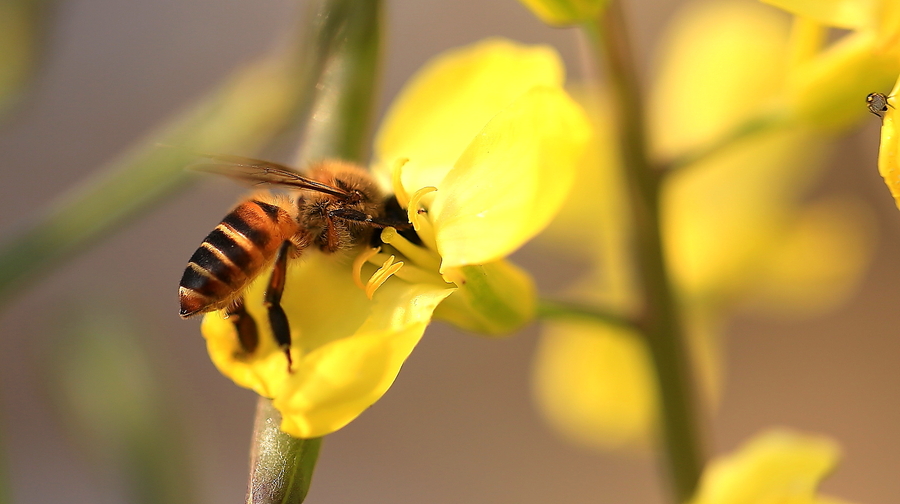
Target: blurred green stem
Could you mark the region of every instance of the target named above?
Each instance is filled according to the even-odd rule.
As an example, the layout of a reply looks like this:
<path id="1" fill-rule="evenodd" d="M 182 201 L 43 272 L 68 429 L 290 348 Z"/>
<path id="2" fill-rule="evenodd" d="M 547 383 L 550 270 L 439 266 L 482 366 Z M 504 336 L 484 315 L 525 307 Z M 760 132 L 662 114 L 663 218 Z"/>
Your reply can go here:
<path id="1" fill-rule="evenodd" d="M 254 155 L 278 135 L 299 123 L 306 123 L 326 67 L 333 63 L 335 47 L 345 35 L 343 23 L 305 16 L 298 31 L 301 40 L 288 51 L 261 60 L 238 71 L 221 87 L 138 142 L 127 152 L 59 198 L 0 243 L 0 307 L 32 283 L 143 212 L 151 209 L 165 197 L 186 186 L 192 177 L 183 169 L 203 152 Z M 307 29 L 310 22 L 320 23 L 321 29 L 313 31 Z"/>
<path id="2" fill-rule="evenodd" d="M 30 86 L 43 58 L 49 24 L 56 6 L 56 0 L 0 0 L 0 121 L 7 121 L 29 92 Z"/>
<path id="3" fill-rule="evenodd" d="M 787 120 L 787 115 L 776 112 L 767 112 L 751 117 L 727 131 L 723 134 L 706 145 L 678 156 L 662 165 L 660 169 L 664 175 L 685 168 L 696 165 L 734 145 L 740 141 L 771 130 L 785 124 Z"/>
<path id="4" fill-rule="evenodd" d="M 307 47 L 308 51 L 327 50 L 331 55 L 315 85 L 317 92 L 306 127 L 303 144 L 298 155 L 298 165 L 326 158 L 337 158 L 364 164 L 374 109 L 373 102 L 378 74 L 381 45 L 381 26 L 382 8 L 380 0 L 313 0 L 307 18 L 310 24 L 307 28 L 313 35 L 310 40 L 318 40 L 327 47 Z M 322 438 L 298 439 L 279 431 L 281 417 L 268 398 L 259 398 L 247 502 L 255 504 L 300 503 L 307 495 Z"/>
<path id="5" fill-rule="evenodd" d="M 627 315 L 613 310 L 572 302 L 542 298 L 538 300 L 536 308 L 536 317 L 543 319 L 580 319 L 593 321 L 605 325 L 640 331 L 637 321 Z"/>
<path id="6" fill-rule="evenodd" d="M 614 0 L 601 14 L 598 20 L 585 26 L 600 66 L 606 70 L 615 104 L 621 150 L 630 197 L 635 249 L 639 280 L 643 297 L 643 307 L 636 320 L 650 348 L 661 400 L 661 425 L 667 464 L 677 502 L 686 502 L 693 495 L 703 467 L 704 459 L 698 425 L 691 369 L 676 300 L 666 264 L 661 234 L 660 207 L 661 180 L 649 157 L 645 132 L 643 102 L 634 58 L 630 46 L 622 3 Z"/>
<path id="7" fill-rule="evenodd" d="M 89 177 L 45 208 L 0 242 L 0 306 L 35 280 L 46 275 L 81 251 L 156 204 L 176 190 L 186 186 L 190 178 L 183 168 L 196 158 L 198 152 L 237 152 L 246 154 L 258 151 L 274 136 L 295 122 L 294 116 L 309 110 L 301 104 L 313 94 L 297 86 L 298 75 L 314 74 L 324 66 L 325 53 L 301 62 L 295 53 L 289 53 L 280 57 L 264 59 L 239 71 L 217 90 L 139 141 L 126 153 Z M 306 78 L 315 82 L 317 75 Z"/>

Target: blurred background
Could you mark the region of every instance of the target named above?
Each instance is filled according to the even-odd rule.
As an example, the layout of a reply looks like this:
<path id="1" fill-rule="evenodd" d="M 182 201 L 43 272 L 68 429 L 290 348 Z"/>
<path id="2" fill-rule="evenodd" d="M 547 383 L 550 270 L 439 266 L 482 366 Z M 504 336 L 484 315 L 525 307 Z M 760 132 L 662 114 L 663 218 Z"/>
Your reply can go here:
<path id="1" fill-rule="evenodd" d="M 189 256 L 245 189 L 214 177 L 187 188 L 19 295 L 0 313 L 0 443 L 14 502 L 141 503 L 139 487 L 157 468 L 141 457 L 168 457 L 171 475 L 183 489 L 168 502 L 241 502 L 244 498 L 255 396 L 220 375 L 208 359 L 198 320 L 182 321 L 177 315 L 176 286 Z M 570 444 L 547 428 L 532 404 L 529 386 L 536 327 L 507 340 L 484 340 L 435 323 L 386 396 L 351 425 L 325 439 L 308 502 L 347 503 L 628 502 L 653 504 L 665 501 L 653 457 L 598 452 Z M 0 236 L 9 236 L 28 217 L 173 114 L 190 104 L 241 64 L 263 54 L 285 37 L 301 10 L 295 1 L 206 0 L 141 2 L 60 0 L 52 11 L 40 67 L 25 101 L 0 128 Z M 858 503 L 892 503 L 900 493 L 900 338 L 900 287 L 900 215 L 876 171 L 879 121 L 873 116 L 864 127 L 841 140 L 840 155 L 832 157 L 821 191 L 837 188 L 869 200 L 878 211 L 879 242 L 873 264 L 855 295 L 835 311 L 812 320 L 739 320 L 732 326 L 726 346 L 725 398 L 710 423 L 712 451 L 727 452 L 765 427 L 781 425 L 834 436 L 844 448 L 843 463 L 823 487 L 826 492 Z M 387 2 L 386 53 L 380 112 L 422 62 L 445 49 L 497 34 L 528 43 L 552 43 L 565 57 L 571 78 L 581 77 L 578 33 L 545 27 L 515 0 L 391 0 Z M 680 5 L 676 0 L 636 0 L 626 2 L 642 67 L 648 72 L 659 32 Z M 579 267 L 529 247 L 516 256 L 549 291 L 578 276 Z M 127 427 L 103 425 L 103 409 L 132 403 L 152 441 L 130 439 Z M 111 429 L 132 444 L 125 452 L 110 439 Z M 125 467 L 146 468 L 147 474 L 129 475 Z"/>

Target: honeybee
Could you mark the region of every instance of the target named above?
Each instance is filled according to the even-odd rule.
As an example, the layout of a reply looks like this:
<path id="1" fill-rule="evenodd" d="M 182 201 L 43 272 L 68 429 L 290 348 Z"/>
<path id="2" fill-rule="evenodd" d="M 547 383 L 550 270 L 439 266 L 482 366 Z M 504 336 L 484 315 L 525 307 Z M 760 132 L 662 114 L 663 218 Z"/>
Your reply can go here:
<path id="1" fill-rule="evenodd" d="M 870 112 L 883 119 L 883 114 L 887 111 L 889 106 L 893 107 L 888 101 L 888 96 L 882 93 L 876 93 L 870 93 L 866 98 L 867 107 Z"/>
<path id="2" fill-rule="evenodd" d="M 313 164 L 305 175 L 277 163 L 229 155 L 208 155 L 211 162 L 192 165 L 192 169 L 220 174 L 257 185 L 268 185 L 292 190 L 289 195 L 279 195 L 269 192 L 255 194 L 238 204 L 205 239 L 190 259 L 181 279 L 179 289 L 181 318 L 223 309 L 235 326 L 242 350 L 249 355 L 256 349 L 259 339 L 256 323 L 244 308 L 242 293 L 252 281 L 274 264 L 264 296 L 269 321 L 276 340 L 287 356 L 289 371 L 291 366 L 290 347 L 291 339 L 288 319 L 280 303 L 285 284 L 288 259 L 298 257 L 312 246 L 328 254 L 352 249 L 361 244 L 379 242 L 374 229 L 392 226 L 405 233 L 412 232 L 404 211 L 393 196 L 384 195 L 368 172 L 352 163 L 333 160 Z"/>

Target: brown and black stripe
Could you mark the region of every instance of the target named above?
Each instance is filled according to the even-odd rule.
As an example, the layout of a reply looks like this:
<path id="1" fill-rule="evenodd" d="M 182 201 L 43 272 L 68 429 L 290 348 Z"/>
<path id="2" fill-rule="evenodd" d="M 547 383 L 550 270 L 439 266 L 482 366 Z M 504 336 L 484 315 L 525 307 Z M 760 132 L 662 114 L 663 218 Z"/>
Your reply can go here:
<path id="1" fill-rule="evenodd" d="M 185 318 L 195 314 L 226 308 L 255 277 L 275 256 L 283 242 L 290 239 L 298 232 L 299 226 L 295 218 L 277 205 L 254 199 L 240 204 L 210 233 L 190 259 L 180 282 L 179 294 L 181 306 L 180 315 Z"/>

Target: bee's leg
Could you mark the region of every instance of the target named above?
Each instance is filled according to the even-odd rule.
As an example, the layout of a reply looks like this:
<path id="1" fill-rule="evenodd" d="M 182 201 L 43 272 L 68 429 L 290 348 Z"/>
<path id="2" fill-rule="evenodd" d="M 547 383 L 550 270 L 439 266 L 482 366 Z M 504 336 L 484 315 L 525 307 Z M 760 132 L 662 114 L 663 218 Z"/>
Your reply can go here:
<path id="1" fill-rule="evenodd" d="M 253 353 L 258 346 L 259 340 L 257 325 L 254 319 L 246 310 L 242 301 L 235 306 L 227 310 L 227 315 L 229 319 L 235 327 L 240 345 L 244 355 L 249 355 Z"/>
<path id="2" fill-rule="evenodd" d="M 280 348 L 284 351 L 288 361 L 288 371 L 291 372 L 292 360 L 290 353 L 291 337 L 288 319 L 280 303 L 285 284 L 289 251 L 291 241 L 285 241 L 281 246 L 275 261 L 275 265 L 264 296 L 264 304 L 267 308 L 269 321 L 275 338 Z"/>

